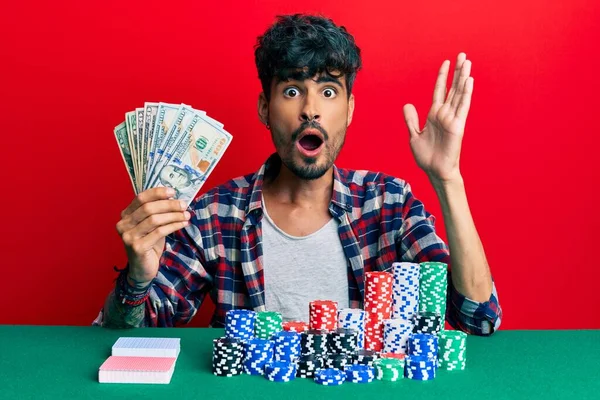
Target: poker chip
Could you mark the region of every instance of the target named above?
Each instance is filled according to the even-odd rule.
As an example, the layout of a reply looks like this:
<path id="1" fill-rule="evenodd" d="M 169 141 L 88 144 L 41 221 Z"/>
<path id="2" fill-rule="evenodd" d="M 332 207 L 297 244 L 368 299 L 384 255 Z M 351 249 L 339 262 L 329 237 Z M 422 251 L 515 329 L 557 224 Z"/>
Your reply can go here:
<path id="1" fill-rule="evenodd" d="M 358 349 L 352 356 L 352 363 L 355 364 L 367 365 L 372 366 L 374 362 L 379 358 L 378 353 L 374 351 L 366 349 Z"/>
<path id="2" fill-rule="evenodd" d="M 352 365 L 353 359 L 351 355 L 343 354 L 327 354 L 324 358 L 324 368 L 336 368 L 342 370 L 348 365 Z"/>
<path id="3" fill-rule="evenodd" d="M 369 350 L 380 351 L 383 349 L 383 321 L 391 317 L 392 294 L 393 274 L 386 272 L 365 272 L 365 287 L 364 310 L 366 311 L 365 332 L 365 339 L 364 348 Z"/>
<path id="4" fill-rule="evenodd" d="M 324 368 L 324 361 L 322 357 L 318 355 L 313 354 L 309 355 L 304 355 L 299 358 L 297 362 L 297 368 L 296 377 L 301 378 L 314 378 L 314 375 L 317 369 Z"/>
<path id="5" fill-rule="evenodd" d="M 256 313 L 255 324 L 255 337 L 262 339 L 270 339 L 276 333 L 282 331 L 282 317 L 280 313 L 271 311 L 265 311 Z"/>
<path id="6" fill-rule="evenodd" d="M 358 332 L 357 343 L 358 348 L 364 348 L 364 340 L 366 317 L 366 313 L 364 310 L 358 309 L 345 308 L 338 311 L 338 324 L 337 324 L 339 328 L 352 329 L 356 330 Z"/>
<path id="7" fill-rule="evenodd" d="M 310 329 L 300 334 L 301 340 L 301 355 L 322 355 L 328 353 L 328 333 L 324 330 L 320 330 Z"/>
<path id="8" fill-rule="evenodd" d="M 281 331 L 273 334 L 272 339 L 274 346 L 274 360 L 279 361 L 294 362 L 301 356 L 301 338 L 300 333 L 288 331 Z"/>
<path id="9" fill-rule="evenodd" d="M 251 310 L 239 309 L 227 311 L 225 318 L 225 337 L 238 338 L 244 341 L 254 338 L 254 328 L 256 316 L 256 312 Z"/>
<path id="10" fill-rule="evenodd" d="M 288 382 L 296 378 L 296 371 L 297 367 L 295 363 L 291 362 L 279 361 L 273 361 L 266 364 L 265 367 L 265 378 L 271 381 L 276 382 Z"/>
<path id="11" fill-rule="evenodd" d="M 358 365 L 349 365 L 344 368 L 344 371 L 346 375 L 346 381 L 354 383 L 368 383 L 372 382 L 375 378 L 375 370 L 373 366 L 356 364 Z"/>
<path id="12" fill-rule="evenodd" d="M 380 316 L 382 320 L 391 318 L 392 291 L 393 279 L 393 274 L 386 272 L 365 272 L 365 287 L 364 310 L 369 314 L 376 314 Z"/>
<path id="13" fill-rule="evenodd" d="M 413 322 L 409 320 L 397 319 L 388 319 L 383 321 L 383 352 L 390 353 L 407 353 L 407 343 L 409 335 L 413 332 Z"/>
<path id="14" fill-rule="evenodd" d="M 374 314 L 366 314 L 365 331 L 365 337 L 364 348 L 370 350 L 379 352 L 383 350 L 383 340 L 384 336 L 383 331 L 383 323 L 384 319 L 380 315 Z"/>
<path id="15" fill-rule="evenodd" d="M 314 381 L 319 384 L 329 386 L 334 386 L 343 384 L 346 378 L 344 371 L 336 368 L 324 368 L 316 370 L 314 377 Z"/>
<path id="16" fill-rule="evenodd" d="M 425 381 L 434 379 L 436 375 L 437 365 L 437 359 L 429 357 L 421 356 L 410 355 L 405 358 L 405 369 L 404 376 L 410 379 Z"/>
<path id="17" fill-rule="evenodd" d="M 229 377 L 241 374 L 243 372 L 244 344 L 241 340 L 236 338 L 222 337 L 213 340 L 213 346 L 212 369 L 214 375 L 225 377 Z"/>
<path id="18" fill-rule="evenodd" d="M 402 360 L 395 358 L 381 358 L 374 361 L 373 365 L 375 372 L 376 379 L 384 381 L 388 381 L 392 382 L 400 380 L 404 377 L 404 372 L 405 364 L 404 360 Z"/>
<path id="19" fill-rule="evenodd" d="M 420 266 L 419 304 L 418 309 L 419 313 L 431 312 L 440 314 L 445 320 L 446 310 L 447 280 L 447 264 L 439 262 L 422 262 Z"/>
<path id="20" fill-rule="evenodd" d="M 414 315 L 414 324 L 413 333 L 426 333 L 435 334 L 443 330 L 443 319 L 440 313 L 432 312 L 421 312 Z"/>
<path id="21" fill-rule="evenodd" d="M 327 336 L 328 349 L 329 353 L 334 353 L 351 354 L 357 351 L 358 347 L 358 331 L 353 329 L 338 328 L 334 331 L 330 332 Z"/>
<path id="22" fill-rule="evenodd" d="M 316 300 L 309 303 L 309 328 L 312 329 L 331 331 L 337 329 L 337 309 L 338 305 L 336 301 L 320 300 Z"/>
<path id="23" fill-rule="evenodd" d="M 420 264 L 407 262 L 397 262 L 392 264 L 393 276 L 392 299 L 392 311 L 391 318 L 395 319 L 412 320 L 414 315 L 418 312 L 419 298 Z"/>
<path id="24" fill-rule="evenodd" d="M 408 355 L 415 356 L 422 356 L 433 359 L 437 360 L 438 354 L 438 336 L 431 334 L 410 334 L 408 340 Z"/>
<path id="25" fill-rule="evenodd" d="M 382 358 L 392 358 L 402 360 L 404 360 L 406 356 L 406 354 L 398 353 L 379 353 L 379 357 Z"/>
<path id="26" fill-rule="evenodd" d="M 254 338 L 245 342 L 245 352 L 243 364 L 244 372 L 251 375 L 264 375 L 264 368 L 266 364 L 272 361 L 274 354 L 274 347 L 273 342 L 265 339 Z"/>
<path id="27" fill-rule="evenodd" d="M 301 333 L 307 331 L 309 328 L 309 324 L 305 322 L 301 321 L 284 321 L 282 325 L 282 329 L 285 331 L 289 331 Z"/>
<path id="28" fill-rule="evenodd" d="M 439 344 L 438 359 L 438 368 L 450 371 L 457 370 L 464 370 L 466 367 L 466 350 L 467 334 L 461 331 L 443 331 L 438 333 Z"/>

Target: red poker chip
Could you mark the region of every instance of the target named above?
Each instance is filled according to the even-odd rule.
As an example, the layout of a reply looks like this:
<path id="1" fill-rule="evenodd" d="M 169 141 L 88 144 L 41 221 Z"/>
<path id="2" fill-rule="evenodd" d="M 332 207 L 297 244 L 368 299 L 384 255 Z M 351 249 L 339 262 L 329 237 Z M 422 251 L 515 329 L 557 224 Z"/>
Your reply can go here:
<path id="1" fill-rule="evenodd" d="M 387 353 L 380 353 L 380 357 L 383 358 L 393 358 L 401 360 L 404 360 L 406 356 L 405 354 L 397 353 L 393 353 L 389 352 Z"/>
<path id="2" fill-rule="evenodd" d="M 327 330 L 331 331 L 337 329 L 337 309 L 338 305 L 336 301 L 320 300 L 316 300 L 309 303 L 309 329 Z"/>
<path id="3" fill-rule="evenodd" d="M 282 323 L 282 328 L 284 331 L 288 331 L 301 333 L 307 331 L 309 328 L 309 324 L 305 322 L 301 321 L 287 321 Z"/>

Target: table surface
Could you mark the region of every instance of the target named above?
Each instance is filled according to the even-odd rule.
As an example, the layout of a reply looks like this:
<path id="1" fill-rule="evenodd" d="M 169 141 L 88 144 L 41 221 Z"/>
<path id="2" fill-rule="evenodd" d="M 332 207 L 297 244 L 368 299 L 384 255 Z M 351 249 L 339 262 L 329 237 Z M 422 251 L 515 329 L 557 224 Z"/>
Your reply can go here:
<path id="1" fill-rule="evenodd" d="M 397 382 L 376 381 L 369 384 L 346 384 L 336 387 L 321 386 L 308 379 L 296 379 L 287 383 L 271 382 L 262 377 L 245 375 L 227 378 L 214 376 L 211 371 L 212 339 L 223 335 L 223 329 L 199 328 L 143 328 L 124 330 L 113 330 L 96 327 L 44 326 L 16 326 L 0 325 L 0 399 L 149 399 L 153 398 L 194 399 L 325 399 L 361 399 L 386 397 L 421 399 L 442 399 L 455 398 L 479 400 L 484 399 L 600 399 L 600 330 L 538 331 L 499 331 L 490 337 L 469 336 L 467 340 L 467 367 L 465 371 L 439 371 L 434 381 L 422 382 L 405 379 Z M 129 337 L 181 337 L 181 350 L 171 382 L 167 385 L 137 384 L 98 384 L 98 368 L 110 354 L 113 343 L 122 336 Z"/>

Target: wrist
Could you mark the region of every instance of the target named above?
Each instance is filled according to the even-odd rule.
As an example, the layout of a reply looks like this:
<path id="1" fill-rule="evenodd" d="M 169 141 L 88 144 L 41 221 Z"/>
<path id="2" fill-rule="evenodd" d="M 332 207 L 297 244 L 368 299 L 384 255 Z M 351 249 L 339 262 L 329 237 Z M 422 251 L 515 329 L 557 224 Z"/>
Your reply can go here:
<path id="1" fill-rule="evenodd" d="M 137 292 L 143 292 L 147 290 L 151 284 L 152 280 L 148 281 L 140 280 L 132 277 L 130 273 L 129 272 L 126 276 L 126 281 L 132 291 Z"/>

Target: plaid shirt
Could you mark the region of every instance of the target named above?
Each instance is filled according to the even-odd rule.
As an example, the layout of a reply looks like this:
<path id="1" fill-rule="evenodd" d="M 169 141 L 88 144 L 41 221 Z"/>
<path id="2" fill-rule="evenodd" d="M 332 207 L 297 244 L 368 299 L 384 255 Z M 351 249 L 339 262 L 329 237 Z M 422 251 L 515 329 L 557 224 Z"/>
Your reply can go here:
<path id="1" fill-rule="evenodd" d="M 192 216 L 189 226 L 168 236 L 158 274 L 151 286 L 143 326 L 178 326 L 189 322 L 198 310 L 206 294 L 210 294 L 216 306 L 210 325 L 222 328 L 227 310 L 242 308 L 265 311 L 262 238 L 261 222 L 263 215 L 261 195 L 264 179 L 276 175 L 282 162 L 275 153 L 256 173 L 234 179 L 202 195 L 190 205 Z M 450 259 L 447 245 L 436 235 L 434 225 L 435 219 L 413 195 L 409 184 L 403 180 L 375 172 L 340 169 L 333 167 L 334 180 L 332 196 L 329 206 L 330 213 L 339 223 L 339 236 L 347 259 L 350 307 L 361 308 L 364 294 L 364 271 L 391 271 L 392 263 L 398 261 L 420 262 L 437 261 L 449 264 Z M 480 303 L 467 298 L 456 291 L 448 273 L 447 321 L 455 328 L 477 335 L 489 335 L 499 327 L 502 318 L 495 287 L 489 301 Z M 102 311 L 93 324 L 102 326 Z"/>

